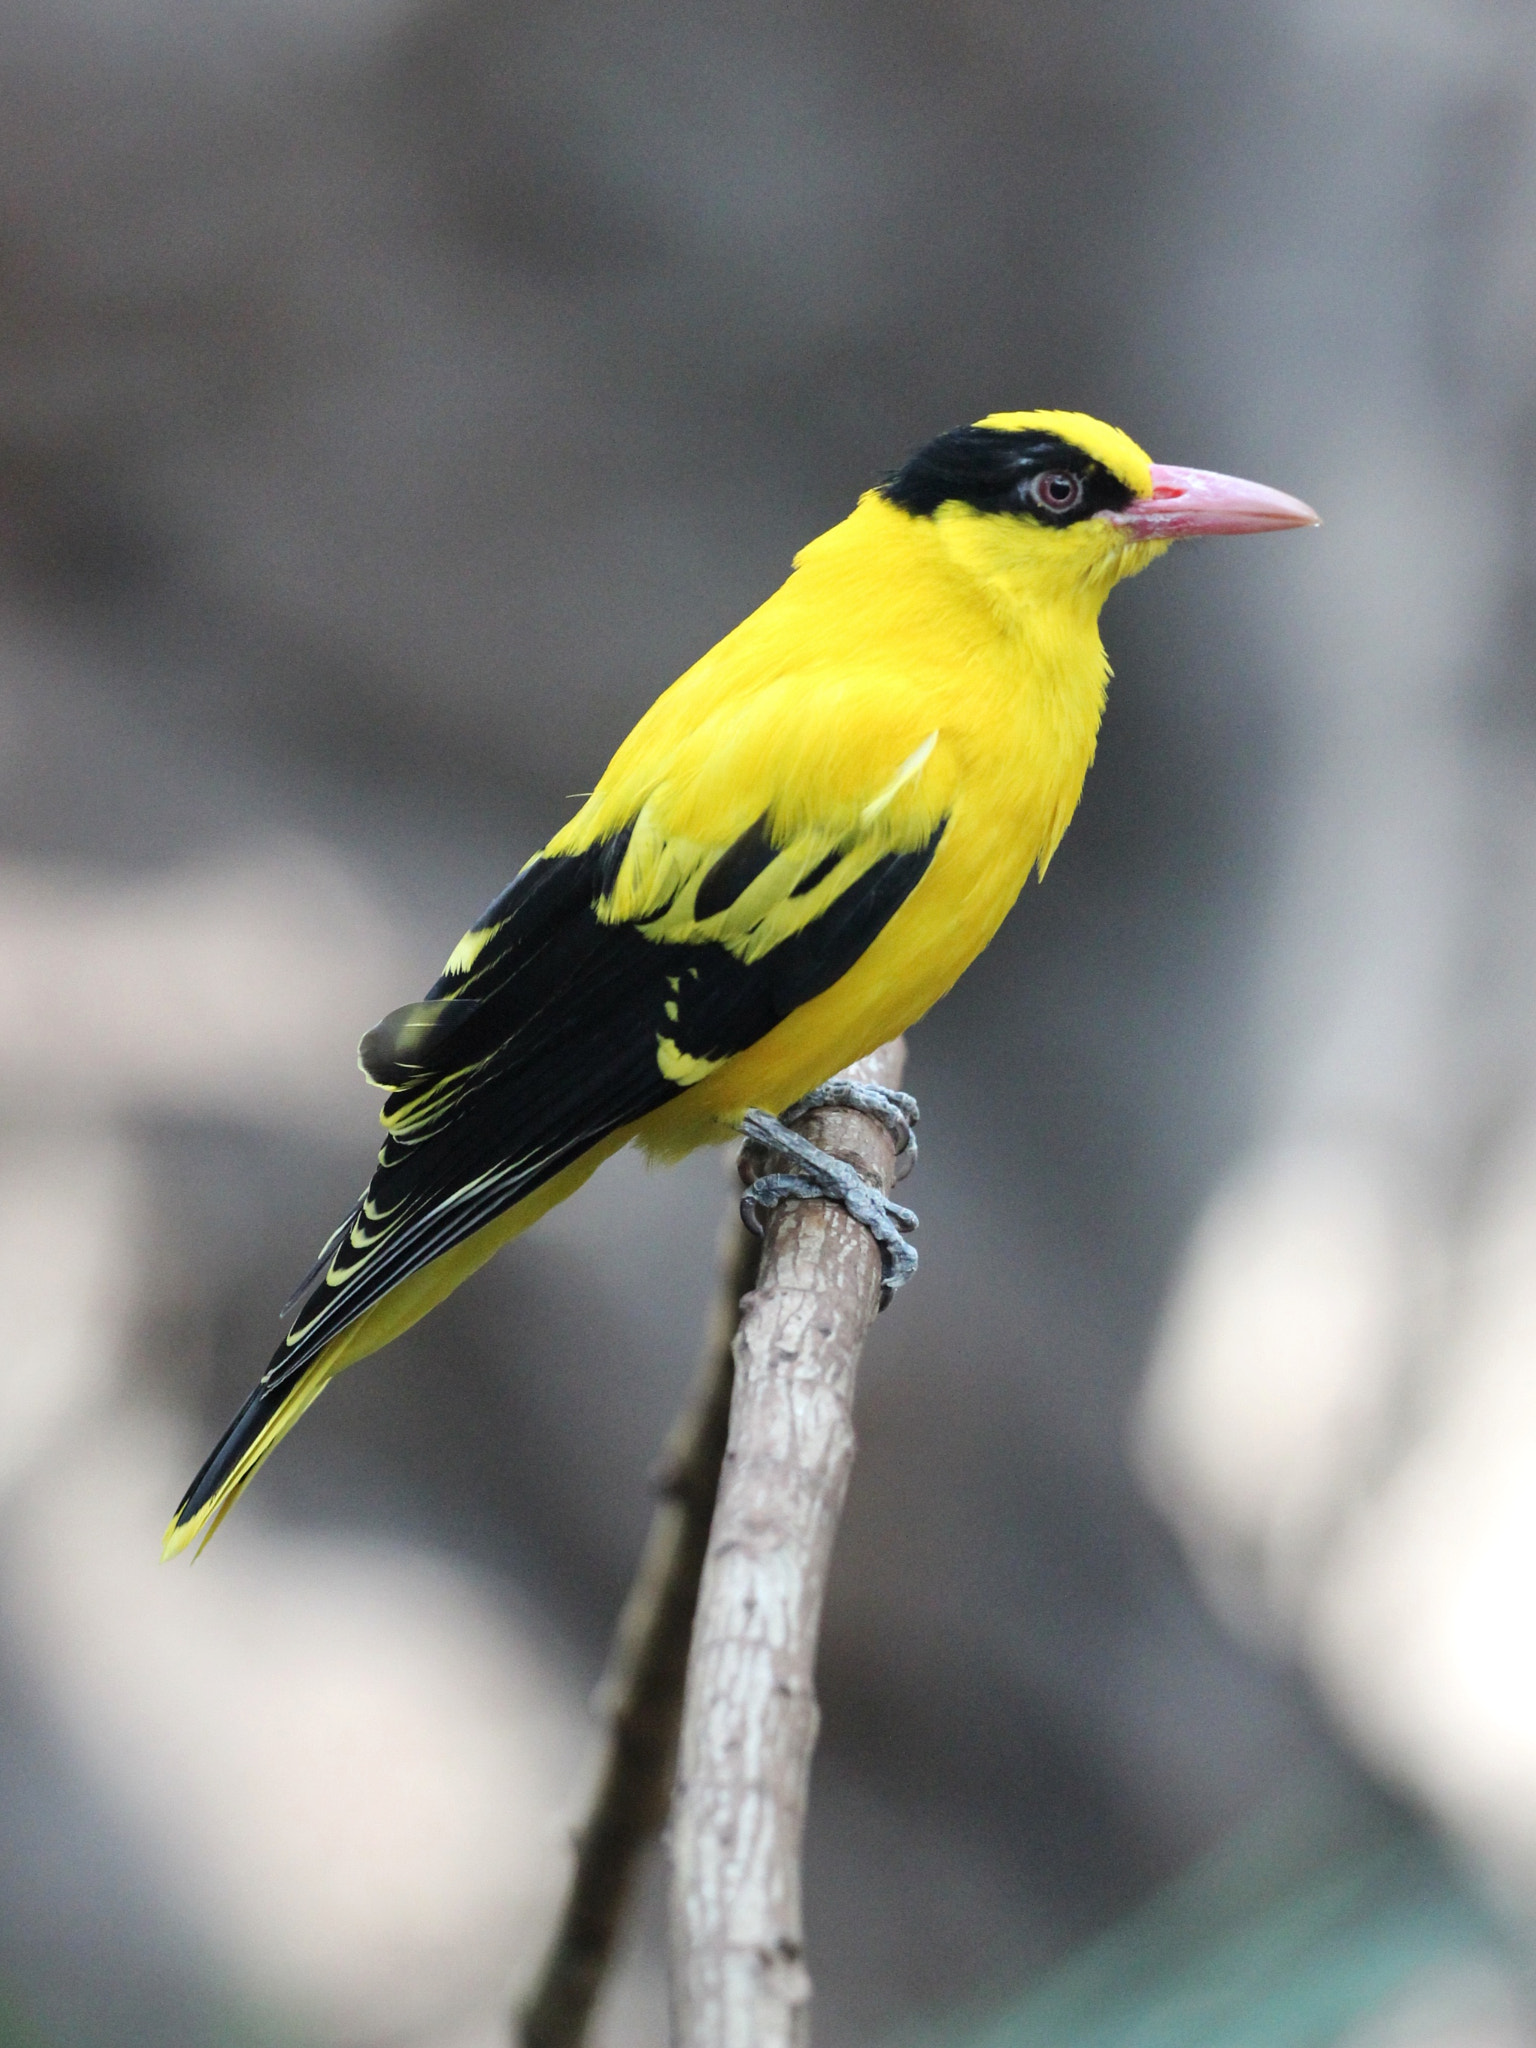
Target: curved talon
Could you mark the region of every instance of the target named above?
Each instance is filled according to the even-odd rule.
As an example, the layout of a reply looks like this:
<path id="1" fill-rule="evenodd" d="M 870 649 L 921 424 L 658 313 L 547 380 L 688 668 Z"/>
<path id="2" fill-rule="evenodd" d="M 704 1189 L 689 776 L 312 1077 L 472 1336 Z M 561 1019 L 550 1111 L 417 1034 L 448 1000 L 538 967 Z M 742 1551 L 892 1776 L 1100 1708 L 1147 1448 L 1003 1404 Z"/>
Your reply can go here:
<path id="1" fill-rule="evenodd" d="M 740 1203 L 741 1220 L 753 1235 L 761 1237 L 764 1231 L 764 1214 L 789 1199 L 827 1199 L 827 1191 L 818 1183 L 800 1174 L 773 1174 L 762 1176 L 752 1182 L 743 1193 Z"/>
<path id="2" fill-rule="evenodd" d="M 782 1123 L 794 1124 L 817 1110 L 843 1108 L 860 1111 L 882 1124 L 892 1136 L 899 1162 L 897 1179 L 904 1179 L 917 1161 L 919 1151 L 914 1129 L 921 1117 L 917 1099 L 905 1091 L 876 1084 L 866 1084 L 834 1079 L 808 1092 L 780 1114 Z"/>
<path id="3" fill-rule="evenodd" d="M 868 1184 L 854 1168 L 814 1145 L 780 1119 L 760 1110 L 749 1110 L 742 1121 L 746 1141 L 757 1150 L 787 1154 L 800 1170 L 765 1175 L 753 1181 L 743 1194 L 740 1207 L 744 1224 L 756 1234 L 763 1233 L 762 1213 L 789 1199 L 824 1199 L 837 1202 L 870 1231 L 880 1249 L 882 1267 L 881 1310 L 918 1267 L 918 1255 L 902 1234 L 919 1226 L 916 1214 Z M 865 1108 L 863 1103 L 841 1102 L 816 1105 Z M 888 1112 L 884 1107 L 870 1111 L 884 1121 Z"/>

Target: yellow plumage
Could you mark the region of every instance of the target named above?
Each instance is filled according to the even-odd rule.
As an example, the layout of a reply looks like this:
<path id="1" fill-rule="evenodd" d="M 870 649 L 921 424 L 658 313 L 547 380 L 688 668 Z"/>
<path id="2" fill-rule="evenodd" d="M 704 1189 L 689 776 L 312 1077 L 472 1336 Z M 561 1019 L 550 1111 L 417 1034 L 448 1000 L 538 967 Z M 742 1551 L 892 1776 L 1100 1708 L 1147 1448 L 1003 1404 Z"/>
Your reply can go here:
<path id="1" fill-rule="evenodd" d="M 166 1538 L 167 1555 L 214 1527 L 263 1458 L 334 1373 L 391 1340 L 633 1138 L 659 1159 L 723 1138 L 750 1106 L 776 1111 L 917 1020 L 988 943 L 1034 866 L 1043 874 L 1076 806 L 1094 750 L 1109 673 L 1096 622 L 1108 590 L 1163 552 L 1152 462 L 1126 435 L 1078 413 L 999 413 L 937 442 L 798 555 L 789 581 L 660 697 L 622 744 L 589 799 L 456 950 L 430 1000 L 384 1025 L 369 1070 L 392 1085 L 380 1171 L 268 1373 L 180 1506 Z M 1102 509 L 1052 510 L 1073 477 Z M 943 496 L 950 452 L 967 495 Z M 540 906 L 578 883 L 586 890 L 556 912 Z"/>

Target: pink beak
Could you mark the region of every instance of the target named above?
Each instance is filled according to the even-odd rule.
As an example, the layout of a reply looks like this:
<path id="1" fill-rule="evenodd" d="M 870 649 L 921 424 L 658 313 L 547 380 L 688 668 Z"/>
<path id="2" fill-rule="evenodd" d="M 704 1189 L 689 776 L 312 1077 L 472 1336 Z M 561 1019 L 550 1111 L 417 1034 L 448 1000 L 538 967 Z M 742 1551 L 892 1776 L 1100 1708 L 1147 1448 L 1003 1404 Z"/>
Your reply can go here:
<path id="1" fill-rule="evenodd" d="M 1265 486 L 1229 476 L 1185 467 L 1153 464 L 1151 497 L 1138 499 L 1121 511 L 1100 515 L 1138 539 L 1171 539 L 1190 536 L 1263 532 L 1322 523 L 1316 513 L 1300 500 Z"/>

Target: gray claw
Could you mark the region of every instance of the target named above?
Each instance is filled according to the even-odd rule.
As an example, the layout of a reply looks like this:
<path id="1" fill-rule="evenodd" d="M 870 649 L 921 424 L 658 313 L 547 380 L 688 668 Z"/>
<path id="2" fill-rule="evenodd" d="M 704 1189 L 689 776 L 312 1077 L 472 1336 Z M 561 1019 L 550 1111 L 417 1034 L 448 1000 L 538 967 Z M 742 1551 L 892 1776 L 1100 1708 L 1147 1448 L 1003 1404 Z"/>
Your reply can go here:
<path id="1" fill-rule="evenodd" d="M 819 1109 L 847 1108 L 857 1110 L 880 1122 L 892 1136 L 899 1162 L 897 1179 L 905 1179 L 917 1161 L 919 1151 L 914 1129 L 921 1117 L 917 1098 L 899 1089 L 834 1079 L 807 1093 L 782 1113 L 781 1121 L 792 1124 Z"/>
<path id="2" fill-rule="evenodd" d="M 762 1235 L 762 1214 L 787 1199 L 825 1199 L 836 1201 L 871 1232 L 880 1248 L 882 1264 L 881 1309 L 916 1270 L 919 1257 L 902 1233 L 918 1227 L 916 1214 L 869 1185 L 855 1169 L 809 1142 L 782 1119 L 751 1109 L 742 1121 L 747 1142 L 759 1150 L 786 1154 L 799 1170 L 762 1176 L 747 1188 L 740 1203 L 743 1221 L 755 1234 Z M 862 1101 L 815 1102 L 810 1096 L 804 1100 L 815 1107 L 867 1107 Z M 907 1115 L 883 1105 L 869 1111 L 886 1123 L 889 1114 Z M 869 1092 L 882 1096 L 898 1092 L 880 1090 Z M 829 1084 L 837 1089 L 849 1084 Z"/>

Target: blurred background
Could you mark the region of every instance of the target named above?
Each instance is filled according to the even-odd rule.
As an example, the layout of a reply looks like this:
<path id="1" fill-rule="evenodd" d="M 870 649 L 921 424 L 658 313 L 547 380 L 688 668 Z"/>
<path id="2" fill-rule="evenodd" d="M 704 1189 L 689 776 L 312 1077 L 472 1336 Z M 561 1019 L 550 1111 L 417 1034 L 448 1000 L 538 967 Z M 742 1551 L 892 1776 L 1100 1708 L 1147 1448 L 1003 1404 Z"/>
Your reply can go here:
<path id="1" fill-rule="evenodd" d="M 652 695 L 783 578 L 793 550 L 934 431 L 1000 406 L 1075 406 L 1122 423 L 1158 457 L 1259 477 L 1320 507 L 1322 534 L 1186 547 L 1112 601 L 1105 627 L 1118 679 L 1079 821 L 986 957 L 910 1041 L 923 1122 L 921 1278 L 874 1332 L 862 1385 L 862 1446 L 830 1600 L 807 1888 L 820 2043 L 1536 2043 L 1527 1961 L 1536 1920 L 1536 714 L 1531 465 L 1536 449 L 1536 19 L 1519 0 L 879 0 L 730 6 L 654 0 L 12 0 L 0 12 L 0 1604 L 0 2041 L 38 2048 L 490 2048 L 551 1920 L 595 1747 L 586 1704 L 648 1515 L 647 1472 L 692 1370 L 726 1177 L 717 1157 L 653 1176 L 626 1158 L 308 1417 L 194 1571 L 155 1563 L 167 1513 L 276 1341 L 278 1306 L 367 1174 L 377 1102 L 352 1065 L 360 1031 L 427 985 L 464 925 L 559 822 Z M 655 1882 L 602 2017 L 607 2048 L 658 2048 L 666 2032 Z"/>

